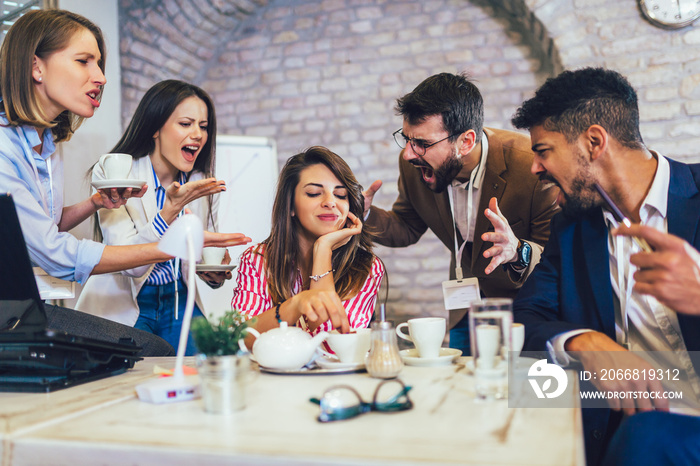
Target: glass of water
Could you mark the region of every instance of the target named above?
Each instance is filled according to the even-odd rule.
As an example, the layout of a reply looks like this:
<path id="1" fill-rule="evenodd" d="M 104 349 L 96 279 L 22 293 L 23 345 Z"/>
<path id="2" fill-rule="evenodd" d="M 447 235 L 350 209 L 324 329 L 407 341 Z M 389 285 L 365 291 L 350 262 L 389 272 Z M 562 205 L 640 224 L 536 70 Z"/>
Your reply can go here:
<path id="1" fill-rule="evenodd" d="M 473 303 L 469 315 L 470 342 L 473 359 L 477 399 L 483 400 L 504 399 L 507 395 L 508 365 L 508 356 L 511 346 L 511 329 L 513 320 L 512 311 L 512 300 L 508 298 L 490 298 L 477 303 Z"/>

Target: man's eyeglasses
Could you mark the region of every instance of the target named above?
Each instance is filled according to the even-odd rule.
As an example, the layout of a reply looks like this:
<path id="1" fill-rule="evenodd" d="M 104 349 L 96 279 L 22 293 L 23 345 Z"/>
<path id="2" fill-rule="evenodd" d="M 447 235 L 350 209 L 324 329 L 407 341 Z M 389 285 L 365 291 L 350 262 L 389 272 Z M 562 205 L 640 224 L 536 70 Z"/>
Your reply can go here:
<path id="1" fill-rule="evenodd" d="M 417 140 L 413 138 L 409 138 L 402 133 L 402 128 L 394 132 L 393 135 L 395 141 L 399 147 L 403 149 L 410 143 L 412 149 L 415 154 L 421 157 L 425 155 L 427 149 L 431 147 L 456 135 L 457 134 L 453 134 L 433 143 L 427 144 L 420 140 Z"/>
<path id="2" fill-rule="evenodd" d="M 400 379 L 391 379 L 380 382 L 375 390 L 372 403 L 365 402 L 353 387 L 346 385 L 339 385 L 328 388 L 320 398 L 311 398 L 310 401 L 319 405 L 321 411 L 318 417 L 318 422 L 328 422 L 349 419 L 371 411 L 386 412 L 397 412 L 411 409 L 413 404 L 408 395 L 412 387 L 405 385 Z"/>

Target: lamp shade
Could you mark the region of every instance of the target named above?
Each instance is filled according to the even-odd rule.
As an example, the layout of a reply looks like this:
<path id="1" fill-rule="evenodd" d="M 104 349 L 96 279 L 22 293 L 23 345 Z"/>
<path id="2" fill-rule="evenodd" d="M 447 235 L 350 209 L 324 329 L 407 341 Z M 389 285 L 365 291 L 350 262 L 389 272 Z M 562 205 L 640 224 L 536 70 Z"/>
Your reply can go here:
<path id="1" fill-rule="evenodd" d="M 200 218 L 192 214 L 187 214 L 181 216 L 172 223 L 166 231 L 159 242 L 158 248 L 165 253 L 179 258 L 185 261 L 189 261 L 188 248 L 188 238 L 191 238 L 195 261 L 200 261 L 202 252 L 204 239 L 204 234 L 202 224 Z"/>

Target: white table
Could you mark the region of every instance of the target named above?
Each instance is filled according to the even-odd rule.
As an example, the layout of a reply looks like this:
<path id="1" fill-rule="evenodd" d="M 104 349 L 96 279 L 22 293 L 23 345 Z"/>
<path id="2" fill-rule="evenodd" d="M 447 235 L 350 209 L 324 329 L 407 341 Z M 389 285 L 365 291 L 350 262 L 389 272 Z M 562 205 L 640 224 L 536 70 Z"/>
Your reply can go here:
<path id="1" fill-rule="evenodd" d="M 463 364 L 431 368 L 405 367 L 399 378 L 414 388 L 409 392 L 415 408 L 401 413 L 369 413 L 350 420 L 324 424 L 315 421 L 320 408 L 307 400 L 313 396 L 320 396 L 328 386 L 348 383 L 369 401 L 379 380 L 370 378 L 366 373 L 326 376 L 281 376 L 252 371 L 246 409 L 228 416 L 204 413 L 200 400 L 164 405 L 152 405 L 135 399 L 133 388 L 150 374 L 155 363 L 171 367 L 173 362 L 150 358 L 141 362 L 129 373 L 47 395 L 25 394 L 0 394 L 4 465 L 52 464 L 56 465 L 189 464 L 447 464 L 564 465 L 585 464 L 580 409 L 508 409 L 506 401 L 479 403 L 474 401 L 472 377 L 467 374 Z M 566 396 L 574 396 L 571 386 Z"/>

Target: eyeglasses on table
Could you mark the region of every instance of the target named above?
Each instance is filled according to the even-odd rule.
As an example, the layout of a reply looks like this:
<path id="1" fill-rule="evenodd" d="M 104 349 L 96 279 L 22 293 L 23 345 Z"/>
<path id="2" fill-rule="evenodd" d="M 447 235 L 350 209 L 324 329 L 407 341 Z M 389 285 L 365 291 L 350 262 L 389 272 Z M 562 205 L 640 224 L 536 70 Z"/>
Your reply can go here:
<path id="1" fill-rule="evenodd" d="M 397 412 L 411 409 L 413 404 L 408 395 L 412 387 L 406 385 L 399 379 L 389 379 L 381 382 L 377 385 L 371 402 L 365 402 L 357 391 L 349 385 L 338 385 L 328 388 L 320 398 L 311 398 L 310 401 L 319 405 L 321 411 L 318 417 L 318 422 L 328 422 L 349 419 L 371 411 L 384 412 Z"/>

